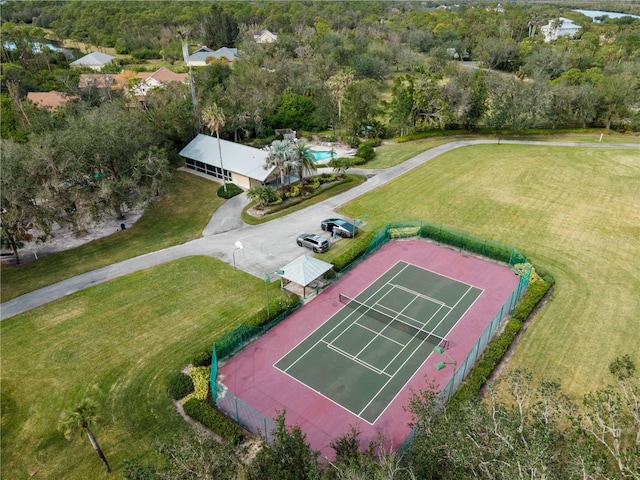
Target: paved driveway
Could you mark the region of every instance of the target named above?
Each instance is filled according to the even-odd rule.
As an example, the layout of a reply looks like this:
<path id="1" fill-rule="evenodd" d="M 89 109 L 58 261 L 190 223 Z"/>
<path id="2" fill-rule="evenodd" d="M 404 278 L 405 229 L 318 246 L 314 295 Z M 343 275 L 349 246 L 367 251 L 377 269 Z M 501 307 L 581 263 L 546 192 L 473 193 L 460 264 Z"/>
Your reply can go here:
<path id="1" fill-rule="evenodd" d="M 244 194 L 231 199 L 215 212 L 208 226 L 204 229 L 202 238 L 179 245 L 140 256 L 74 277 L 10 300 L 0 305 L 0 320 L 5 319 L 91 286 L 175 259 L 193 255 L 209 255 L 232 265 L 236 241 L 243 243 L 243 249 L 236 251 L 235 258 L 237 268 L 261 278 L 267 273 L 273 272 L 309 250 L 296 246 L 295 239 L 299 233 L 327 233 L 320 230 L 320 221 L 336 215 L 336 209 L 346 202 L 376 188 L 447 151 L 466 146 L 484 144 L 498 143 L 498 140 L 486 139 L 454 142 L 439 146 L 425 152 L 392 168 L 381 170 L 350 169 L 350 173 L 360 173 L 369 176 L 368 180 L 357 187 L 317 204 L 263 224 L 252 226 L 246 225 L 240 218 L 240 213 L 247 200 Z M 639 148 L 634 144 L 608 144 L 592 143 L 516 141 L 502 140 L 501 143 L 610 148 L 614 147 Z"/>

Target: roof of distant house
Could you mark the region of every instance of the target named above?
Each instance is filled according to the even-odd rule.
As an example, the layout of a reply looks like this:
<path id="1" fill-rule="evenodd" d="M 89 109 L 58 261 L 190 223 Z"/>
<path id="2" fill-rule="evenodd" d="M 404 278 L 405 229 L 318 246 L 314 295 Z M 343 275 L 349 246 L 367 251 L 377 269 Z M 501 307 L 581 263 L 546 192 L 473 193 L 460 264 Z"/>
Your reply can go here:
<path id="1" fill-rule="evenodd" d="M 81 66 L 98 67 L 103 66 L 111 62 L 115 58 L 114 56 L 99 52 L 94 52 L 84 56 L 73 62 L 69 65 L 76 66 Z"/>
<path id="2" fill-rule="evenodd" d="M 70 96 L 57 91 L 52 91 L 48 92 L 27 92 L 27 99 L 40 107 L 49 109 L 50 110 L 54 110 L 58 107 L 72 100 L 78 99 L 78 96 Z"/>
<path id="3" fill-rule="evenodd" d="M 238 50 L 237 48 L 222 47 L 215 51 L 205 46 L 203 46 L 197 50 L 189 56 L 189 63 L 197 62 L 201 62 L 206 63 L 206 59 L 213 57 L 218 59 L 225 58 L 230 62 L 234 61 L 237 54 Z"/>
<path id="4" fill-rule="evenodd" d="M 164 67 L 162 67 L 154 72 L 140 72 L 136 74 L 136 77 L 141 79 L 144 81 L 150 79 L 154 79 L 162 84 L 174 83 L 172 82 L 180 83 L 185 82 L 188 78 L 188 74 L 184 73 L 176 73 Z"/>
<path id="5" fill-rule="evenodd" d="M 79 80 L 78 88 L 86 88 L 92 86 L 99 88 L 104 88 L 108 87 L 117 88 L 123 88 L 127 86 L 128 82 L 127 77 L 122 74 L 81 74 Z"/>
<path id="6" fill-rule="evenodd" d="M 254 40 L 258 41 L 260 39 L 268 41 L 274 41 L 276 40 L 278 35 L 277 34 L 266 29 L 262 30 L 253 32 Z"/>

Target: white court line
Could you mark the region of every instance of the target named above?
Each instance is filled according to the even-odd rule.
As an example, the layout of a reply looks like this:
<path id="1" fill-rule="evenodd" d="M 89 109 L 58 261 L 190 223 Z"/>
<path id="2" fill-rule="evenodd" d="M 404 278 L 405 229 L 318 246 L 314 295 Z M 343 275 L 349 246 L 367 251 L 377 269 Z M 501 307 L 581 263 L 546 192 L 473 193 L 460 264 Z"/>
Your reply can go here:
<path id="1" fill-rule="evenodd" d="M 390 375 L 364 361 L 341 349 L 329 343 L 324 342 L 328 348 L 351 360 L 380 375 L 390 376 Z"/>
<path id="2" fill-rule="evenodd" d="M 402 387 L 398 389 L 398 390 L 391 400 L 387 404 L 387 406 L 383 408 L 379 415 L 371 422 L 366 422 L 371 424 L 371 425 L 375 424 L 378 420 L 387 410 L 393 403 L 398 396 L 406 387 L 416 375 L 421 368 L 416 368 L 415 372 L 409 377 Z M 482 295 L 484 289 L 477 287 L 472 286 L 471 288 L 476 288 L 474 289 L 480 290 L 480 296 L 479 294 L 470 306 L 465 310 L 463 314 L 459 316 L 456 322 L 449 331 L 453 330 L 471 308 L 478 300 Z M 456 302 L 456 305 L 466 296 L 470 289 Z M 376 398 L 382 391 L 386 386 L 380 389 L 376 395 Z M 429 353 L 422 363 L 428 360 L 431 355 Z M 372 397 L 371 401 L 375 400 Z M 463 281 L 459 283 L 464 283 Z M 360 415 L 357 416 L 360 417 Z"/>
<path id="3" fill-rule="evenodd" d="M 384 373 L 386 370 L 395 360 L 416 337 L 417 339 L 420 332 L 426 333 L 428 335 L 434 335 L 439 338 L 442 338 L 430 332 L 420 329 L 405 346 L 402 350 L 397 353 L 387 364 L 383 369 Z M 430 320 L 444 307 L 440 306 L 437 311 L 433 314 L 429 320 Z M 426 341 L 428 337 L 427 336 L 419 345 L 416 349 L 420 347 L 424 341 Z M 401 368 L 398 368 L 393 374 L 394 377 Z M 414 351 L 411 355 L 416 352 Z"/>
<path id="4" fill-rule="evenodd" d="M 374 334 L 378 333 L 377 331 L 370 328 L 355 321 L 354 325 L 356 325 L 365 330 L 367 330 Z M 388 337 L 384 335 L 379 335 L 389 341 L 397 344 L 398 345 L 402 346 L 406 345 L 392 338 Z"/>
<path id="5" fill-rule="evenodd" d="M 463 283 L 469 287 L 465 293 L 464 293 L 436 326 L 437 329 L 441 325 L 444 320 L 462 300 L 469 292 L 473 288 L 478 288 L 471 285 L 467 284 L 463 282 L 458 283 Z M 371 403 L 382 393 L 389 383 L 389 382 L 395 378 L 395 373 L 385 383 L 371 399 L 360 412 L 358 416 L 364 412 Z M 396 372 L 400 371 L 411 358 L 418 350 L 426 340 L 425 338 L 420 344 L 409 356 L 400 366 Z M 387 404 L 387 405 L 373 423 L 375 423 L 382 414 L 393 402 L 393 400 Z M 456 322 L 456 326 L 457 324 L 471 307 L 471 304 L 464 313 L 460 316 Z M 394 398 L 403 390 L 407 383 L 395 394 Z M 412 374 L 407 382 L 413 378 Z M 454 326 L 449 329 L 449 331 L 453 330 Z M 477 300 L 480 296 L 476 297 L 476 301 Z"/>
<path id="6" fill-rule="evenodd" d="M 401 285 L 397 284 L 393 284 L 389 283 L 394 287 L 403 290 L 414 295 L 419 298 L 423 298 L 439 305 L 448 306 L 443 302 L 433 298 L 426 295 L 421 294 Z"/>

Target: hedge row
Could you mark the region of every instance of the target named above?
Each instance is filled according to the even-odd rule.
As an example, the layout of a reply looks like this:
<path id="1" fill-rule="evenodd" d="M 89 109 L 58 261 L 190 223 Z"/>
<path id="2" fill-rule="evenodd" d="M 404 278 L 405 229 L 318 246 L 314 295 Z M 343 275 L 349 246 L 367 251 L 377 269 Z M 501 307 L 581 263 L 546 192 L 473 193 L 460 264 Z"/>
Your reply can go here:
<path id="1" fill-rule="evenodd" d="M 541 279 L 530 285 L 522 299 L 515 308 L 512 319 L 508 322 L 503 331 L 493 339 L 486 349 L 481 358 L 470 372 L 461 386 L 453 397 L 453 402 L 463 402 L 468 399 L 477 397 L 482 387 L 486 382 L 495 368 L 502 359 L 526 320 L 550 288 L 552 284 Z"/>
<path id="2" fill-rule="evenodd" d="M 182 404 L 186 414 L 206 427 L 214 432 L 226 441 L 236 444 L 240 443 L 244 437 L 244 432 L 238 425 L 216 409 L 207 403 L 194 398 L 190 398 Z"/>
<path id="3" fill-rule="evenodd" d="M 355 245 L 333 259 L 331 263 L 334 265 L 334 270 L 339 272 L 365 253 L 376 232 L 372 231 L 367 233 L 366 235 L 356 236 Z"/>

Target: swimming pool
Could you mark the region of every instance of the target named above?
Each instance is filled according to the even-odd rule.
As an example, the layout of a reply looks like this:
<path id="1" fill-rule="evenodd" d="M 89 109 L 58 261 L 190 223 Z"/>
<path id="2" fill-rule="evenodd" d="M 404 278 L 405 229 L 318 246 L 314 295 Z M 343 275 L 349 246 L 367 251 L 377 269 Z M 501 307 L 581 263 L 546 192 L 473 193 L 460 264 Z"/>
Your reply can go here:
<path id="1" fill-rule="evenodd" d="M 336 152 L 333 152 L 333 156 L 331 151 L 315 150 L 311 150 L 311 152 L 314 158 L 314 161 L 318 162 L 316 161 L 326 160 L 336 156 Z"/>

